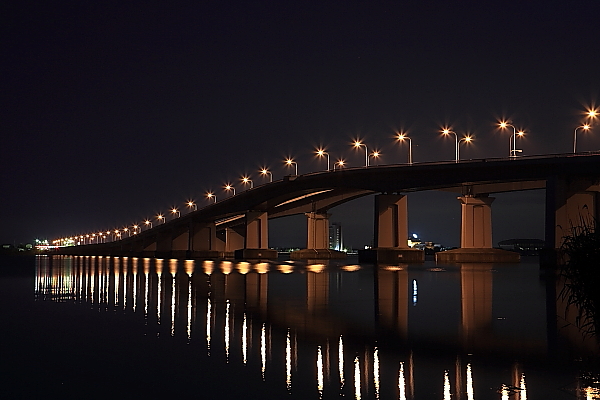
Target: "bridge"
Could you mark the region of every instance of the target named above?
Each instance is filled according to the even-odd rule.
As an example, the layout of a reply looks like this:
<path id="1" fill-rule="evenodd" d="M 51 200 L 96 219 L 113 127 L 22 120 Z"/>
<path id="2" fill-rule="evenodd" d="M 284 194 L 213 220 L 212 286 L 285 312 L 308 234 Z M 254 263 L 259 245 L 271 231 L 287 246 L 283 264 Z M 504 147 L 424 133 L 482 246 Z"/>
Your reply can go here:
<path id="1" fill-rule="evenodd" d="M 111 242 L 65 248 L 61 250 L 65 254 L 132 255 L 159 257 L 225 257 L 269 259 L 278 255 L 268 246 L 268 220 L 303 213 L 307 219 L 307 247 L 296 254 L 296 258 L 326 259 L 344 256 L 328 248 L 329 209 L 362 196 L 375 194 L 374 249 L 370 256 L 373 260 L 382 262 L 423 261 L 423 252 L 408 248 L 408 215 L 407 202 L 411 192 L 433 190 L 456 192 L 461 205 L 461 249 L 438 253 L 438 260 L 451 262 L 518 261 L 517 255 L 492 248 L 492 227 L 491 212 L 494 193 L 539 189 L 546 189 L 545 237 L 547 249 L 556 250 L 571 227 L 598 217 L 600 206 L 600 152 L 535 156 L 501 159 L 482 159 L 459 161 L 362 167 L 287 176 L 281 180 L 255 187 L 127 238 Z"/>

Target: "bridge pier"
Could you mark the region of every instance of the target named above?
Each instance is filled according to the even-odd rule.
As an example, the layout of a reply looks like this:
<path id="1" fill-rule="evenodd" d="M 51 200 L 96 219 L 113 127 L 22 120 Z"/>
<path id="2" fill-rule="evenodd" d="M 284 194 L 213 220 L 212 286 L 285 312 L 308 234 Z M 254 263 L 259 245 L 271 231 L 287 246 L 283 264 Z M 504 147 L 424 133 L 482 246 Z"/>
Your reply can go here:
<path id="1" fill-rule="evenodd" d="M 292 259 L 319 259 L 323 260 L 328 259 L 346 259 L 346 253 L 339 251 L 329 249 L 329 220 L 330 214 L 326 213 L 309 212 L 305 214 L 307 218 L 307 248 L 297 251 L 292 252 L 289 257 Z"/>
<path id="2" fill-rule="evenodd" d="M 496 199 L 485 194 L 480 196 L 466 195 L 457 198 L 461 204 L 461 248 L 457 249 L 440 252 L 436 254 L 436 262 L 440 262 L 444 263 L 451 262 L 520 262 L 520 256 L 518 253 L 492 248 L 492 227 L 491 204 Z"/>
<path id="3" fill-rule="evenodd" d="M 261 211 L 251 211 L 246 213 L 245 220 L 245 230 L 244 247 L 240 249 L 236 249 L 234 255 L 236 259 L 277 259 L 277 251 L 268 248 L 268 217 L 267 212 Z"/>
<path id="4" fill-rule="evenodd" d="M 424 262 L 424 252 L 421 250 L 413 249 L 408 247 L 408 213 L 407 198 L 405 195 L 391 194 L 381 194 L 375 196 L 374 241 L 374 248 L 366 250 L 359 251 L 359 262 L 371 262 L 394 263 L 401 262 L 405 263 L 412 262 Z"/>

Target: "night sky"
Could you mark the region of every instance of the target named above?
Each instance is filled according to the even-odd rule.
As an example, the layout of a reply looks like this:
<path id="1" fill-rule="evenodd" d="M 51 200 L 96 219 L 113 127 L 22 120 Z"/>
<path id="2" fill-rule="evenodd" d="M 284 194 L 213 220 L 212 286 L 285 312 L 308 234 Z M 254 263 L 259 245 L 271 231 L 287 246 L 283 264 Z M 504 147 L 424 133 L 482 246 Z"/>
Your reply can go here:
<path id="1" fill-rule="evenodd" d="M 382 152 L 382 163 L 406 162 L 407 147 L 394 143 L 394 132 L 405 128 L 413 139 L 414 162 L 454 159 L 454 141 L 439 136 L 440 125 L 450 125 L 459 135 L 468 132 L 475 136 L 474 145 L 460 150 L 463 158 L 507 157 L 510 134 L 495 129 L 498 118 L 509 118 L 528 135 L 517 143 L 525 155 L 571 152 L 573 130 L 583 122 L 582 113 L 597 102 L 600 88 L 600 5 L 596 2 L 337 2 L 183 2 L 9 2 L 2 5 L 0 144 L 0 243 L 16 243 L 123 227 L 194 199 L 201 205 L 209 204 L 203 194 L 212 189 L 221 200 L 225 181 L 238 182 L 242 174 L 252 174 L 256 184 L 261 183 L 257 171 L 262 165 L 270 167 L 276 180 L 288 173 L 281 160 L 292 155 L 298 162 L 300 174 L 325 168 L 324 162 L 314 159 L 314 146 L 325 145 L 333 158 L 343 157 L 353 166 L 364 164 L 364 153 L 353 152 L 349 142 L 357 136 Z M 458 246 L 460 206 L 453 193 L 418 193 L 409 195 L 410 229 L 425 239 Z M 518 237 L 543 238 L 543 191 L 498 195 L 494 207 L 494 241 Z M 369 245 L 372 234 L 372 197 L 333 209 L 331 221 L 341 221 L 348 246 Z M 271 222 L 271 246 L 304 245 L 304 216 Z M 578 135 L 579 151 L 600 150 L 600 125 L 597 131 Z"/>

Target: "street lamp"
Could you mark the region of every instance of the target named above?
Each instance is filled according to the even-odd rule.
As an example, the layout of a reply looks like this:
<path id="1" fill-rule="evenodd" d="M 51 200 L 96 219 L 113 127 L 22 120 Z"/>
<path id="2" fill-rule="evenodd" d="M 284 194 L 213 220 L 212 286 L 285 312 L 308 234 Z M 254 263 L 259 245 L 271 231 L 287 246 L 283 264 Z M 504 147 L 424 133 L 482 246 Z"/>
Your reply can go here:
<path id="1" fill-rule="evenodd" d="M 232 194 L 234 197 L 236 193 L 235 191 L 235 187 L 234 187 L 230 184 L 226 184 L 224 187 L 225 190 L 229 192 L 230 191 L 234 192 Z"/>
<path id="2" fill-rule="evenodd" d="M 126 226 L 124 229 L 123 227 L 123 232 L 127 232 L 129 238 L 131 235 L 129 230 Z"/>
<path id="3" fill-rule="evenodd" d="M 510 126 L 513 130 L 513 136 L 512 134 L 510 141 L 509 139 L 510 148 L 510 152 L 509 156 L 514 158 L 515 156 L 516 158 L 516 153 L 522 151 L 516 149 L 516 139 L 518 134 L 521 138 L 524 134 L 524 132 L 522 131 L 517 132 L 515 126 L 505 121 L 501 121 L 499 124 L 500 128 L 505 129 Z"/>
<path id="4" fill-rule="evenodd" d="M 402 133 L 398 133 L 397 140 L 400 142 L 404 142 L 404 140 L 408 140 L 409 144 L 408 160 L 408 164 L 411 165 L 412 165 L 412 141 L 410 137 L 406 136 L 406 134 Z"/>
<path id="5" fill-rule="evenodd" d="M 362 143 L 360 140 L 355 140 L 355 141 L 353 144 L 356 150 L 362 146 L 366 147 L 365 148 L 365 167 L 368 167 L 369 165 L 369 155 L 367 145 Z"/>
<path id="6" fill-rule="evenodd" d="M 269 178 L 269 182 L 273 182 L 273 180 L 272 173 L 268 170 L 266 168 L 262 168 L 260 171 L 260 174 L 264 176 L 266 176 L 268 175 L 270 179 Z"/>
<path id="7" fill-rule="evenodd" d="M 318 157 L 322 157 L 325 156 L 327 157 L 327 171 L 330 171 L 330 155 L 325 150 L 320 148 L 321 149 L 317 149 L 316 153 Z"/>
<path id="8" fill-rule="evenodd" d="M 513 157 L 517 157 L 517 153 L 522 152 L 522 150 L 520 149 L 516 149 L 516 139 L 519 138 L 523 137 L 525 133 L 523 131 L 519 131 L 515 133 L 517 134 L 513 140 L 515 141 L 512 143 L 513 149 Z"/>
<path id="9" fill-rule="evenodd" d="M 149 224 L 151 230 L 153 226 L 153 225 L 151 221 L 147 219 L 144 222 L 144 223 L 147 227 Z"/>
<path id="10" fill-rule="evenodd" d="M 177 214 L 178 219 L 179 218 L 181 214 L 179 210 L 175 208 L 173 208 L 170 210 L 172 213 L 173 214 Z"/>
<path id="11" fill-rule="evenodd" d="M 196 210 L 197 212 L 197 206 L 194 202 L 190 200 L 190 201 L 187 202 L 187 206 L 191 208 L 193 207 L 195 212 Z"/>
<path id="12" fill-rule="evenodd" d="M 594 119 L 598 114 L 597 110 L 595 109 L 591 109 L 586 112 L 588 113 L 586 113 L 589 119 Z"/>
<path id="13" fill-rule="evenodd" d="M 345 162 L 342 158 L 335 163 L 334 164 L 333 170 L 335 171 L 337 165 L 338 169 L 342 169 L 345 165 Z"/>
<path id="14" fill-rule="evenodd" d="M 217 200 L 217 198 L 215 194 L 211 192 L 207 192 L 206 195 L 207 199 L 213 199 L 214 201 L 215 204 Z"/>
<path id="15" fill-rule="evenodd" d="M 459 152 L 458 139 L 457 134 L 453 131 L 447 128 L 445 128 L 442 130 L 442 134 L 444 135 L 448 135 L 453 134 L 455 137 L 455 162 L 458 162 L 459 160 Z"/>
<path id="16" fill-rule="evenodd" d="M 141 229 L 141 227 L 139 225 L 135 224 L 131 227 L 134 229 L 134 235 L 135 235 L 139 233 L 140 233 Z"/>
<path id="17" fill-rule="evenodd" d="M 162 219 L 163 223 L 166 223 L 166 219 L 162 214 L 158 214 L 157 217 L 157 218 L 160 222 Z"/>
<path id="18" fill-rule="evenodd" d="M 460 139 L 458 145 L 457 150 L 458 148 L 458 160 L 460 160 L 460 146 L 461 142 L 465 142 L 467 144 L 471 143 L 473 140 L 473 138 L 472 137 L 467 135 Z"/>
<path id="19" fill-rule="evenodd" d="M 377 165 L 377 161 L 381 154 L 379 151 L 375 150 L 370 155 L 370 157 L 373 157 L 375 165 Z"/>
<path id="20" fill-rule="evenodd" d="M 573 147 L 573 153 L 576 153 L 577 135 L 578 130 L 582 129 L 585 131 L 589 130 L 592 127 L 588 124 L 584 124 L 584 125 L 578 127 L 574 130 Z"/>
<path id="21" fill-rule="evenodd" d="M 250 184 L 250 189 L 254 188 L 253 187 L 253 182 L 249 177 L 244 176 L 241 180 L 244 185 Z"/>
<path id="22" fill-rule="evenodd" d="M 293 165 L 295 166 L 295 174 L 297 177 L 298 173 L 298 164 L 290 158 L 288 158 L 285 160 L 285 164 L 289 167 Z"/>

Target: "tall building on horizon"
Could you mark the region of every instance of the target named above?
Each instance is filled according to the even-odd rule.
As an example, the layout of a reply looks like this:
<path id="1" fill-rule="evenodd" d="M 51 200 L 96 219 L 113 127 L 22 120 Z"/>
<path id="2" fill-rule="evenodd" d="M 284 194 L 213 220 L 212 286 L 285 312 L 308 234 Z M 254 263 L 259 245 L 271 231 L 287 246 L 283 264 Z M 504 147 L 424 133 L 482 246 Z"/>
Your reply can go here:
<path id="1" fill-rule="evenodd" d="M 342 228 L 341 224 L 336 222 L 329 225 L 329 248 L 334 250 L 341 251 L 343 250 L 342 233 Z"/>

